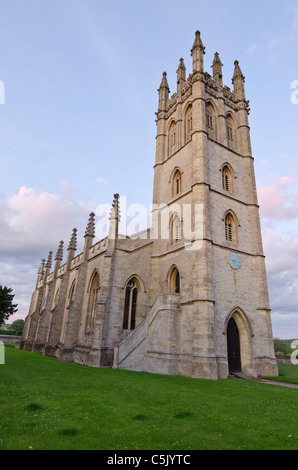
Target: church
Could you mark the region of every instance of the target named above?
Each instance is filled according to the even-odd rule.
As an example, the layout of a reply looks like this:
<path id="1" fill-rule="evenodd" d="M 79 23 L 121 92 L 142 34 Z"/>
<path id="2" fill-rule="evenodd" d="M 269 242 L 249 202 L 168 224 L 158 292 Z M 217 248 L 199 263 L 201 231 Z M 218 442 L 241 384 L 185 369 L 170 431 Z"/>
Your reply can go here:
<path id="1" fill-rule="evenodd" d="M 54 260 L 50 251 L 47 260 L 42 260 L 21 340 L 17 343 L 18 348 L 94 367 L 109 367 L 138 371 L 219 380 L 239 372 L 251 377 L 279 375 L 274 352 L 269 300 L 249 125 L 249 103 L 245 95 L 245 78 L 236 60 L 231 88 L 223 84 L 222 64 L 218 52 L 214 55 L 212 76 L 204 70 L 205 48 L 198 30 L 191 50 L 192 71 L 187 77 L 184 61 L 180 59 L 177 70 L 177 89 L 171 96 L 165 71 L 158 92 L 156 147 L 151 228 L 129 236 L 119 233 L 119 195 L 115 194 L 111 207 L 108 236 L 95 243 L 95 214 L 91 213 L 86 227 L 83 252 L 76 254 L 78 230 L 73 230 L 68 244 L 66 261 L 63 265 L 63 241 L 59 244 Z"/>

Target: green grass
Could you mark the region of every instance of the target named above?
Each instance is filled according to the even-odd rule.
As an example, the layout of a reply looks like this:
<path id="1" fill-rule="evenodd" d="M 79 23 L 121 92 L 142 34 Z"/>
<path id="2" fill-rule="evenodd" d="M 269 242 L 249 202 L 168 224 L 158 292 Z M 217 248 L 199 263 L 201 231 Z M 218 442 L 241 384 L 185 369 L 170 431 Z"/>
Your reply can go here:
<path id="1" fill-rule="evenodd" d="M 239 380 L 211 381 L 109 369 L 89 368 L 77 364 L 62 362 L 39 354 L 16 350 L 12 345 L 5 345 L 5 364 L 0 366 L 0 449 L 9 450 L 43 449 L 136 450 L 240 449 L 297 449 L 298 435 L 297 417 L 298 413 L 298 390 L 270 385 Z"/>
<path id="2" fill-rule="evenodd" d="M 279 377 L 272 378 L 270 378 L 275 380 L 276 381 L 298 384 L 298 366 L 296 365 L 286 365 L 280 364 L 279 367 Z"/>

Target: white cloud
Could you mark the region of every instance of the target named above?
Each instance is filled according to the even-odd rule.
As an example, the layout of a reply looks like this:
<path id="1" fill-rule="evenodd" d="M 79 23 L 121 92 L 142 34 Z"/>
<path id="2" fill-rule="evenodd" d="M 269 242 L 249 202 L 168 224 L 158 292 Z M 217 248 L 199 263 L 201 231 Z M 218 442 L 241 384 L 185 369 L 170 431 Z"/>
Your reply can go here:
<path id="1" fill-rule="evenodd" d="M 12 287 L 15 295 L 15 300 L 18 305 L 18 311 L 14 316 L 9 318 L 9 322 L 13 321 L 18 318 L 24 318 L 28 312 L 31 296 L 35 286 L 37 272 L 42 258 L 47 258 L 49 251 L 53 251 L 54 257 L 60 241 L 64 240 L 64 253 L 65 255 L 72 230 L 75 226 L 78 230 L 78 252 L 80 252 L 83 242 L 83 238 L 90 210 L 81 200 L 78 190 L 70 185 L 66 180 L 61 180 L 59 195 L 22 186 L 17 193 L 10 198 L 5 197 L 4 193 L 0 191 L 0 209 L 2 216 L 0 220 L 0 284 Z"/>

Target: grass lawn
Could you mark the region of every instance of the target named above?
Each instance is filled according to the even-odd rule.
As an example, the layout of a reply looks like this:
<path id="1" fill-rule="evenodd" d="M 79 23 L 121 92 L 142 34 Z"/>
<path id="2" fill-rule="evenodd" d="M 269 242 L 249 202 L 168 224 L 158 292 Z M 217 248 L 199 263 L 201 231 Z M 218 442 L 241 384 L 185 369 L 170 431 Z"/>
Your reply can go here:
<path id="1" fill-rule="evenodd" d="M 0 366 L 0 450 L 35 450 L 73 449 L 104 450 L 180 450 L 229 449 L 233 450 L 272 449 L 298 449 L 298 390 L 260 383 L 248 382 L 240 380 L 211 381 L 109 369 L 90 368 L 76 364 L 63 362 L 35 353 L 16 350 L 13 345 L 5 345 L 5 364 Z M 289 376 L 292 369 L 284 369 Z"/>

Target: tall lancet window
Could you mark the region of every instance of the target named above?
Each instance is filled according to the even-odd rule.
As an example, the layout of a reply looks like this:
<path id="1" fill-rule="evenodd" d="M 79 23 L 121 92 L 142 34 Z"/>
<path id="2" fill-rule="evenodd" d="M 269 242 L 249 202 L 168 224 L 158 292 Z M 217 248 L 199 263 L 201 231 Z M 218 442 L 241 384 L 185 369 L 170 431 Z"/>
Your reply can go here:
<path id="1" fill-rule="evenodd" d="M 216 116 L 214 106 L 209 101 L 206 105 L 206 124 L 208 135 L 210 139 L 216 140 L 217 131 L 216 120 Z"/>
<path id="2" fill-rule="evenodd" d="M 91 282 L 89 293 L 88 306 L 86 322 L 86 330 L 94 327 L 95 323 L 96 311 L 97 307 L 97 303 L 99 288 L 99 277 L 97 273 L 98 272 L 95 272 L 92 277 Z"/>
<path id="3" fill-rule="evenodd" d="M 176 214 L 172 217 L 170 225 L 171 239 L 171 243 L 174 244 L 180 241 L 181 239 L 181 221 L 178 215 Z"/>
<path id="4" fill-rule="evenodd" d="M 132 278 L 128 283 L 126 287 L 125 294 L 124 316 L 123 321 L 123 330 L 134 330 L 136 325 L 137 304 L 138 298 L 138 294 L 140 290 L 140 286 L 138 281 L 136 278 Z"/>
<path id="5" fill-rule="evenodd" d="M 231 114 L 228 114 L 226 118 L 227 134 L 227 143 L 229 148 L 233 150 L 237 150 L 237 145 L 236 126 L 235 121 Z"/>
<path id="6" fill-rule="evenodd" d="M 193 127 L 192 118 L 192 107 L 193 106 L 189 105 L 186 111 L 185 116 L 185 143 L 189 142 L 191 140 Z"/>
<path id="7" fill-rule="evenodd" d="M 181 181 L 181 173 L 179 169 L 177 169 L 174 174 L 173 176 L 172 185 L 172 195 L 175 196 L 182 192 Z"/>
<path id="8" fill-rule="evenodd" d="M 170 276 L 170 291 L 176 293 L 180 293 L 180 275 L 178 270 L 175 266 L 171 271 Z"/>
<path id="9" fill-rule="evenodd" d="M 228 165 L 227 164 L 223 166 L 222 171 L 222 186 L 224 190 L 233 193 L 234 191 L 234 186 L 233 182 L 234 178 L 234 174 L 232 168 Z"/>
<path id="10" fill-rule="evenodd" d="M 169 156 L 173 155 L 175 153 L 177 146 L 176 124 L 173 120 L 169 128 L 168 144 Z"/>
<path id="11" fill-rule="evenodd" d="M 234 216 L 231 212 L 228 212 L 225 218 L 225 237 L 227 241 L 229 241 L 237 243 L 238 235 L 237 236 L 237 231 L 236 220 Z"/>

